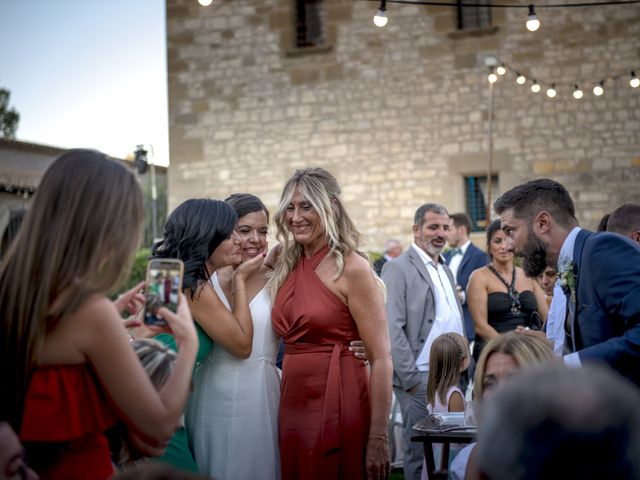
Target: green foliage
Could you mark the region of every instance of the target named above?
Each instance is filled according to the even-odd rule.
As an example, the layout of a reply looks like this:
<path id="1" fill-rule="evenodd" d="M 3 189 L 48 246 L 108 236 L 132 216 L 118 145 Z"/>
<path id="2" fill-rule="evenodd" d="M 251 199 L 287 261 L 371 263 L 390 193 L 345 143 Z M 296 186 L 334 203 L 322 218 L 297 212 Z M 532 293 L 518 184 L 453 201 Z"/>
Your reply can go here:
<path id="1" fill-rule="evenodd" d="M 0 138 L 14 139 L 17 129 L 20 117 L 19 113 L 13 108 L 9 108 L 10 91 L 4 88 L 0 88 Z"/>
<path id="2" fill-rule="evenodd" d="M 141 281 L 145 280 L 147 264 L 148 260 L 151 255 L 151 251 L 147 248 L 144 248 L 137 251 L 135 257 L 131 273 L 127 282 L 126 287 L 122 290 L 124 291 L 128 290 L 132 288 Z"/>
<path id="3" fill-rule="evenodd" d="M 377 260 L 383 256 L 383 253 L 380 252 L 370 251 L 366 253 L 368 253 L 371 264 L 372 264 Z"/>

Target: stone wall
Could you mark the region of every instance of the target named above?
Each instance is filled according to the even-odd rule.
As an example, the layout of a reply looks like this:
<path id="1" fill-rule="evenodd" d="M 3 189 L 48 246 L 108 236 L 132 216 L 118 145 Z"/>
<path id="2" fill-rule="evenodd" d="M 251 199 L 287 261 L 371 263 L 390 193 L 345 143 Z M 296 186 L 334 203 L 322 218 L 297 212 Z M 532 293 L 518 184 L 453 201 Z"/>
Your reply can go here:
<path id="1" fill-rule="evenodd" d="M 554 100 L 516 84 L 513 77 L 503 78 L 495 85 L 494 169 L 499 175 L 499 192 L 534 177 L 549 176 L 566 184 L 577 203 L 579 220 L 587 227 L 594 227 L 601 216 L 625 201 L 640 202 L 640 88 L 630 89 L 626 77 L 605 84 L 606 93 L 597 99 L 589 92 L 595 81 L 633 69 L 640 75 L 640 6 L 631 5 L 578 9 L 537 9 L 543 27 L 534 34 L 523 28 L 527 10 L 493 9 L 493 28 L 461 34 L 455 30 L 455 8 L 388 4 L 389 24 L 381 29 L 371 23 L 378 3 L 361 0 L 325 0 L 326 46 L 300 50 L 294 48 L 294 0 L 226 0 L 204 9 L 194 0 L 167 0 L 167 36 L 170 124 L 169 209 L 194 195 L 220 198 L 237 191 L 255 192 L 273 210 L 285 181 L 296 168 L 320 164 L 336 175 L 343 189 L 344 200 L 372 250 L 381 248 L 386 238 L 397 237 L 408 243 L 414 210 L 425 201 L 440 201 L 452 211 L 464 210 L 463 175 L 485 175 L 488 168 L 488 135 L 489 87 L 484 57 L 492 53 L 530 77 L 557 82 L 559 94 Z M 571 97 L 574 82 L 582 80 L 585 97 L 579 101 Z"/>

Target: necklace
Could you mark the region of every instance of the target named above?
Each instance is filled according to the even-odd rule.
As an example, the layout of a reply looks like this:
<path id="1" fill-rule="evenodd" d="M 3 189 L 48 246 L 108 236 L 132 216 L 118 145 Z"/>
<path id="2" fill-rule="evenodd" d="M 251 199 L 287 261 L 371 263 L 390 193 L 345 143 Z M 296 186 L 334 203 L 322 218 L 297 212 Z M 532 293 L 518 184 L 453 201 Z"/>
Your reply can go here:
<path id="1" fill-rule="evenodd" d="M 508 291 L 507 292 L 511 300 L 511 312 L 514 313 L 521 311 L 521 306 L 519 298 L 519 294 L 514 288 L 516 276 L 516 270 L 514 265 L 512 272 L 511 284 L 509 284 L 499 272 L 495 268 L 492 264 L 488 264 L 487 266 L 491 272 L 495 274 L 500 281 L 504 284 Z"/>

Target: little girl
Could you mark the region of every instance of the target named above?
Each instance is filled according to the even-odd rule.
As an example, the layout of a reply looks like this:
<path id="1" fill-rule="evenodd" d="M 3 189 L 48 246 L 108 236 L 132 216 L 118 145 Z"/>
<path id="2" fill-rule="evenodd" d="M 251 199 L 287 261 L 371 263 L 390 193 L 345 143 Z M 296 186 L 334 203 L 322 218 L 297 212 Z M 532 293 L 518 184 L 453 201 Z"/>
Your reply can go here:
<path id="1" fill-rule="evenodd" d="M 467 341 L 463 336 L 453 332 L 447 332 L 439 336 L 434 340 L 430 350 L 429 371 L 426 400 L 428 413 L 464 412 L 464 395 L 459 386 L 461 374 L 468 368 L 470 360 L 470 353 Z M 438 469 L 442 464 L 442 444 L 434 444 L 434 456 Z M 459 450 L 456 444 L 452 444 L 449 459 L 452 460 Z M 428 479 L 426 461 L 423 461 L 422 475 L 421 480 Z"/>
<path id="2" fill-rule="evenodd" d="M 437 337 L 434 341 L 430 350 L 429 373 L 427 387 L 427 401 L 429 413 L 464 412 L 464 395 L 458 386 L 460 382 L 461 373 L 469 367 L 469 349 L 467 341 L 463 336 L 453 332 L 447 332 Z"/>

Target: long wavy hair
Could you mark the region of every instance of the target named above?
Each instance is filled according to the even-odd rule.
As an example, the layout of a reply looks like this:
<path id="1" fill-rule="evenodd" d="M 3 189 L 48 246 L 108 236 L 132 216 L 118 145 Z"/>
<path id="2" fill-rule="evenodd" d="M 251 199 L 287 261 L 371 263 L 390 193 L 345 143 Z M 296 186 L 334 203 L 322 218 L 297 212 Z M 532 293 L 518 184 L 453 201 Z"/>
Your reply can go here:
<path id="1" fill-rule="evenodd" d="M 184 264 L 183 291 L 189 289 L 192 300 L 203 284 L 208 281 L 212 272 L 208 272 L 206 261 L 220 244 L 231 236 L 237 222 L 237 215 L 234 209 L 224 201 L 209 199 L 189 199 L 181 204 L 171 213 L 164 226 L 164 238 L 160 241 L 155 243 L 152 248 L 152 258 L 174 258 L 182 260 Z"/>
<path id="2" fill-rule="evenodd" d="M 134 175 L 122 165 L 93 150 L 71 150 L 59 156 L 45 173 L 28 209 L 20 229 L 0 267 L 0 391 L 0 415 L 19 433 L 25 396 L 31 375 L 47 334 L 55 328 L 59 320 L 73 313 L 93 295 L 105 295 L 113 291 L 128 274 L 135 250 L 139 244 L 143 214 L 142 194 Z"/>
<path id="3" fill-rule="evenodd" d="M 320 217 L 321 222 L 324 229 L 330 252 L 335 256 L 337 269 L 334 278 L 338 278 L 343 272 L 345 257 L 354 251 L 368 260 L 367 254 L 359 250 L 362 236 L 347 213 L 340 199 L 341 190 L 335 178 L 325 169 L 318 167 L 311 167 L 303 169 L 296 170 L 284 187 L 278 208 L 274 217 L 276 228 L 276 238 L 281 243 L 282 247 L 270 280 L 270 292 L 273 299 L 277 292 L 300 259 L 303 251 L 303 246 L 297 243 L 288 228 L 285 216 L 287 208 L 290 203 L 296 188 L 309 202 Z"/>
<path id="4" fill-rule="evenodd" d="M 446 397 L 448 390 L 451 386 L 456 386 L 459 382 L 461 374 L 460 368 L 463 361 L 469 357 L 469 347 L 466 338 L 454 332 L 446 332 L 437 337 L 433 342 L 430 350 L 429 371 L 429 375 L 427 385 L 427 402 L 435 408 L 437 396 L 442 404 L 446 404 Z"/>

